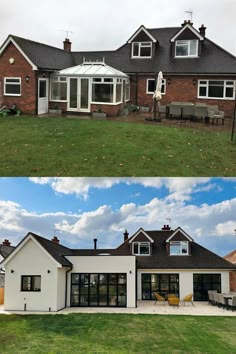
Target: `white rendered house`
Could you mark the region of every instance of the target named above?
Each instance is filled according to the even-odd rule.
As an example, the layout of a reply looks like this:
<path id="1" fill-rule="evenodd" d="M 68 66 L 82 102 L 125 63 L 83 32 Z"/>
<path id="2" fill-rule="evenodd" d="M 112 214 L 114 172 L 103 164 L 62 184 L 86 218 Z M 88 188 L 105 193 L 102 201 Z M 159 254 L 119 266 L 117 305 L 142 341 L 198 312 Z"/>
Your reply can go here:
<path id="1" fill-rule="evenodd" d="M 229 292 L 229 274 L 231 270 L 236 268 L 234 265 L 199 245 L 180 227 L 173 231 L 166 224 L 160 231 L 145 231 L 141 227 L 132 237 L 128 237 L 128 233 L 124 232 L 124 241 L 117 249 L 97 249 L 95 238 L 94 249 L 70 249 L 59 244 L 59 240 L 55 236 L 51 241 L 29 232 L 26 236 L 1 264 L 5 269 L 5 310 L 40 311 L 58 311 L 66 307 L 136 307 L 136 300 L 154 300 L 153 292 L 157 292 L 165 296 L 169 293 L 173 293 L 181 298 L 188 294 L 193 292 L 195 301 L 206 300 L 207 290 L 214 289 L 224 292 Z"/>

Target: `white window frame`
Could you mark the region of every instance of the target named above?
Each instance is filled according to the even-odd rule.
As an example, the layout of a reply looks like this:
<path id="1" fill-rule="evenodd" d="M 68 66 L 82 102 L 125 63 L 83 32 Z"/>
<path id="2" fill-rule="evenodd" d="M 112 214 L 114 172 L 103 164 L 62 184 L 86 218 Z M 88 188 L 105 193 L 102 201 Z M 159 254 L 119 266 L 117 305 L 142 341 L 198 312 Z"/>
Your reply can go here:
<path id="1" fill-rule="evenodd" d="M 94 104 L 113 105 L 118 105 L 122 103 L 123 91 L 123 83 L 122 78 L 106 77 L 93 77 L 92 80 L 91 86 L 97 83 L 98 84 L 106 84 L 113 85 L 113 101 L 111 102 L 100 102 L 92 101 L 92 89 L 91 92 L 91 103 Z M 116 86 L 117 84 L 121 84 L 121 100 L 122 101 L 116 102 Z M 98 79 L 101 81 L 94 81 Z M 105 81 L 108 80 L 108 79 L 113 81 Z"/>
<path id="2" fill-rule="evenodd" d="M 156 81 L 155 79 L 148 78 L 146 81 L 146 94 L 148 94 L 153 95 L 154 93 L 154 91 L 150 91 L 148 90 L 149 82 L 149 81 L 153 81 L 157 82 Z M 166 93 L 166 79 L 162 79 L 162 85 L 164 85 L 164 92 L 162 92 L 162 95 L 165 95 Z"/>
<path id="3" fill-rule="evenodd" d="M 188 241 L 171 241 L 170 244 L 170 256 L 182 256 L 189 255 L 189 252 Z M 180 249 L 181 253 L 172 253 L 171 251 L 171 247 L 172 245 L 175 246 L 179 245 L 180 247 Z M 181 252 L 183 251 L 183 248 L 187 248 L 187 252 L 185 253 Z"/>
<path id="4" fill-rule="evenodd" d="M 234 100 L 235 98 L 236 85 L 236 81 L 232 80 L 224 80 L 216 79 L 208 80 L 200 79 L 202 80 L 198 80 L 198 96 L 196 96 L 200 99 L 225 100 Z M 223 97 L 213 97 L 209 96 L 209 82 L 211 81 L 222 81 L 224 82 L 224 86 Z M 226 90 L 228 87 L 233 88 L 233 97 L 226 97 Z M 200 87 L 206 87 L 206 96 L 200 96 Z M 231 85 L 225 83 L 230 81 L 234 83 Z"/>
<path id="5" fill-rule="evenodd" d="M 132 253 L 133 255 L 144 256 L 150 256 L 151 248 L 150 246 L 150 242 L 133 242 L 132 245 Z M 140 248 L 143 246 L 148 246 L 149 248 L 149 253 L 147 254 L 141 254 L 140 252 Z M 137 245 L 138 245 L 138 253 L 135 253 L 134 250 L 134 246 Z"/>
<path id="6" fill-rule="evenodd" d="M 152 42 L 132 42 L 132 58 L 139 58 L 143 59 L 152 58 Z M 150 56 L 142 56 L 140 55 L 141 51 L 141 48 L 146 48 L 144 47 L 148 48 L 146 47 L 150 48 Z M 134 55 L 134 45 L 138 45 L 137 44 L 139 45 L 138 50 L 138 55 Z"/>
<path id="7" fill-rule="evenodd" d="M 21 96 L 22 89 L 21 82 L 21 78 L 19 77 L 4 77 L 4 96 Z M 21 86 L 20 87 L 20 93 L 18 94 L 6 93 L 6 84 L 17 85 Z M 8 83 L 7 81 L 8 79 L 12 79 L 17 80 L 15 79 L 19 80 L 18 84 L 17 82 Z"/>
<path id="8" fill-rule="evenodd" d="M 68 98 L 68 81 L 67 77 L 59 76 L 52 76 L 50 79 L 50 101 L 53 102 L 67 102 Z M 66 100 L 57 100 L 52 98 L 52 83 L 54 82 L 61 82 L 66 83 L 66 88 L 67 86 L 66 93 L 67 91 L 67 96 Z M 60 80 L 62 79 L 67 79 L 65 80 Z M 55 80 L 56 79 L 58 80 Z"/>
<path id="9" fill-rule="evenodd" d="M 125 102 L 131 101 L 130 100 L 130 80 L 128 79 L 126 79 L 124 80 L 125 84 Z M 128 96 L 127 94 L 128 92 Z"/>
<path id="10" fill-rule="evenodd" d="M 194 58 L 198 57 L 198 40 L 196 39 L 197 40 L 193 39 L 195 40 L 176 40 L 175 45 L 175 57 L 178 58 Z M 188 48 L 188 54 L 186 55 L 177 55 L 177 45 L 183 46 L 187 44 L 184 44 L 184 42 L 187 42 Z M 190 43 L 192 42 L 196 42 L 196 54 L 190 54 Z"/>

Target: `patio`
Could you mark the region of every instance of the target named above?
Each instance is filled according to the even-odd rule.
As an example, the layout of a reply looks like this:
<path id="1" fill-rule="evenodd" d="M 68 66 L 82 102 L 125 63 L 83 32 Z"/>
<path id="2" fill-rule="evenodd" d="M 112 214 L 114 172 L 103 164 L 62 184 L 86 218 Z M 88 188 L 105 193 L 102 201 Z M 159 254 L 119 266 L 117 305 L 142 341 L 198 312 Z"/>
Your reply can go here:
<path id="1" fill-rule="evenodd" d="M 193 306 L 189 304 L 177 306 L 172 306 L 161 304 L 154 305 L 155 301 L 137 301 L 137 308 L 104 308 L 96 307 L 92 308 L 84 307 L 71 307 L 63 309 L 58 312 L 40 312 L 8 311 L 4 311 L 3 306 L 4 305 L 0 305 L 0 314 L 20 314 L 24 315 L 29 314 L 59 314 L 82 313 L 108 313 L 141 314 L 148 314 L 171 315 L 179 315 L 202 316 L 236 316 L 236 311 L 226 310 L 222 308 L 215 306 L 209 305 L 208 302 L 195 302 Z"/>

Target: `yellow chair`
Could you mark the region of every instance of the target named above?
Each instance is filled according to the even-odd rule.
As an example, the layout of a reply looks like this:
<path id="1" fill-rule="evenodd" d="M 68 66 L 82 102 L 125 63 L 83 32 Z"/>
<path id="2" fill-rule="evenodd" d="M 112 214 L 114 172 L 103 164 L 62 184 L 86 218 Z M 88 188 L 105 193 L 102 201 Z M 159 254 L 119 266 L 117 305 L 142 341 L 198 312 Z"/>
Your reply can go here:
<path id="1" fill-rule="evenodd" d="M 159 293 L 154 292 L 153 294 L 154 294 L 156 300 L 154 305 L 156 305 L 157 302 L 161 302 L 165 304 L 165 298 L 158 294 Z"/>
<path id="2" fill-rule="evenodd" d="M 182 304 L 185 305 L 185 302 L 192 302 L 190 303 L 194 306 L 192 299 L 193 298 L 193 294 L 190 294 L 186 296 L 182 299 Z"/>
<path id="3" fill-rule="evenodd" d="M 173 294 L 169 294 L 168 297 L 168 304 L 171 306 L 179 306 L 180 300 L 177 296 Z"/>

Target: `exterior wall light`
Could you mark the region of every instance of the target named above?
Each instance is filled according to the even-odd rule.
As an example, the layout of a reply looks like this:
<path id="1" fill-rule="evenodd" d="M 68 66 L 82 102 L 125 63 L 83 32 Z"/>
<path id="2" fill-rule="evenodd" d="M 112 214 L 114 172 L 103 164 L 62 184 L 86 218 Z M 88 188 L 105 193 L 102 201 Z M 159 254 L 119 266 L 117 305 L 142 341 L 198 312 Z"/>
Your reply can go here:
<path id="1" fill-rule="evenodd" d="M 167 80 L 168 85 L 170 85 L 171 81 L 171 79 L 169 77 Z"/>
<path id="2" fill-rule="evenodd" d="M 47 273 L 50 273 L 52 271 L 48 270 L 47 269 Z"/>
<path id="3" fill-rule="evenodd" d="M 14 273 L 14 270 L 11 270 L 11 273 Z"/>
<path id="4" fill-rule="evenodd" d="M 28 74 L 25 78 L 26 83 L 28 83 L 30 79 L 30 76 Z"/>
<path id="5" fill-rule="evenodd" d="M 192 80 L 193 85 L 195 86 L 197 81 L 195 78 Z"/>

